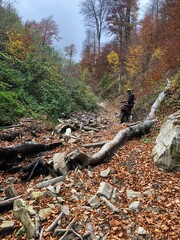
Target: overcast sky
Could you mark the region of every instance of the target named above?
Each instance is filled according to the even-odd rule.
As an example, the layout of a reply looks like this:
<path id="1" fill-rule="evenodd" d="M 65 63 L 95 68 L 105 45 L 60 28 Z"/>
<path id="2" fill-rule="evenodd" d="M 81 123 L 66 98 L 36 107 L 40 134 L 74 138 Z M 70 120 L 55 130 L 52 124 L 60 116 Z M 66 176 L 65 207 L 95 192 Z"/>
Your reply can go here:
<path id="1" fill-rule="evenodd" d="M 85 30 L 83 22 L 83 18 L 78 11 L 80 11 L 79 4 L 80 0 L 18 0 L 18 2 L 15 6 L 17 10 L 23 21 L 30 20 L 34 20 L 38 22 L 43 18 L 48 18 L 46 17 L 52 16 L 54 20 L 59 27 L 60 33 L 60 37 L 62 38 L 56 46 L 58 49 L 62 49 L 67 46 L 74 43 L 78 52 L 77 57 L 78 60 L 82 50 L 82 44 L 85 38 Z M 140 5 L 141 9 L 143 9 L 149 0 L 140 0 L 141 4 Z"/>

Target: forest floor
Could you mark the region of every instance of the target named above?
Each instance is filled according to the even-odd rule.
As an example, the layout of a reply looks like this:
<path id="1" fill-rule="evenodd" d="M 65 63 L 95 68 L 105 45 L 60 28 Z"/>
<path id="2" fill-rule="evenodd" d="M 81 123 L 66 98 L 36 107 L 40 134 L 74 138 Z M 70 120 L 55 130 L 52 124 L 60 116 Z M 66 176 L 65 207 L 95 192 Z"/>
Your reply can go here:
<path id="1" fill-rule="evenodd" d="M 0 196 L 1 200 L 5 197 L 4 190 L 7 187 L 13 182 L 14 187 L 22 199 L 26 200 L 27 205 L 31 205 L 38 214 L 41 209 L 49 209 L 41 223 L 41 228 L 47 229 L 59 214 L 64 206 L 69 210 L 62 217 L 58 224 L 60 229 L 65 229 L 72 220 L 76 218 L 76 224 L 80 227 L 76 230 L 81 236 L 88 231 L 91 232 L 91 237 L 83 237 L 82 239 L 91 239 L 96 240 L 100 239 L 113 240 L 119 239 L 123 240 L 130 239 L 175 240 L 180 239 L 180 172 L 167 172 L 154 165 L 152 154 L 152 150 L 161 124 L 162 118 L 160 118 L 156 126 L 151 129 L 150 133 L 139 138 L 133 138 L 122 145 L 113 155 L 111 159 L 103 163 L 88 169 L 76 170 L 70 170 L 65 180 L 61 186 L 60 191 L 57 196 L 44 194 L 36 199 L 30 198 L 30 193 L 34 191 L 41 191 L 43 194 L 48 189 L 35 189 L 34 186 L 48 177 L 42 175 L 33 179 L 29 182 L 21 181 L 21 173 L 12 173 L 0 171 Z M 48 161 L 52 158 L 55 153 L 62 152 L 66 153 L 78 148 L 85 152 L 92 154 L 99 150 L 96 148 L 87 149 L 81 146 L 88 143 L 110 140 L 121 130 L 127 125 L 121 125 L 118 118 L 114 116 L 118 108 L 106 106 L 108 111 L 101 111 L 100 114 L 108 120 L 106 127 L 97 132 L 80 132 L 79 139 L 76 143 L 65 143 L 61 146 L 53 150 L 27 157 L 23 162 L 24 166 L 28 162 L 40 157 L 42 159 Z M 44 124 L 33 119 L 31 122 L 24 122 L 26 129 L 21 136 L 16 138 L 13 142 L 1 141 L 1 146 L 15 145 L 27 141 L 34 141 L 42 143 L 53 142 L 58 141 L 58 135 L 52 135 L 52 128 L 48 127 Z M 95 196 L 99 188 L 101 182 L 106 182 L 116 188 L 119 197 L 111 203 L 119 209 L 118 213 L 111 210 L 101 198 L 100 200 L 100 206 L 96 208 L 91 208 L 88 203 L 91 197 Z M 7 235 L 1 237 L 1 239 L 11 240 L 14 239 L 27 239 L 25 235 L 17 237 L 17 230 L 21 227 L 21 223 L 14 218 L 12 209 L 2 211 L 0 217 L 0 224 L 5 220 L 13 220 L 15 223 L 15 229 Z M 70 239 L 80 239 L 76 236 L 69 238 L 54 237 L 52 231 L 44 231 L 41 240 Z M 138 191 L 141 194 L 136 198 L 128 199 L 126 191 L 128 190 Z M 139 201 L 140 207 L 137 212 L 129 208 L 130 204 L 136 201 Z M 110 170 L 108 176 L 104 177 L 100 175 L 106 169 Z M 59 196 L 63 198 L 61 203 L 58 202 Z"/>

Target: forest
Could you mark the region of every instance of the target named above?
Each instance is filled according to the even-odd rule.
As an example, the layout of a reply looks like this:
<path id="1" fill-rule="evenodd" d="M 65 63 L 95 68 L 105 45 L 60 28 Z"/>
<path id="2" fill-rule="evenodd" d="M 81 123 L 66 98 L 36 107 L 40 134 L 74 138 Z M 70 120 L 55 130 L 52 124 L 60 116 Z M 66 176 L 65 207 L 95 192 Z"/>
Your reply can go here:
<path id="1" fill-rule="evenodd" d="M 23 22 L 12 4 L 3 1 L 0 6 L 0 29 L 1 33 L 0 38 L 0 73 L 0 125 L 8 125 L 22 116 L 33 117 L 40 117 L 55 121 L 59 118 L 68 116 L 77 109 L 94 110 L 101 99 L 115 99 L 122 96 L 127 88 L 132 88 L 136 93 L 138 99 L 142 99 L 141 108 L 145 108 L 147 101 L 152 102 L 168 78 L 173 84 L 173 89 L 178 88 L 179 72 L 179 55 L 180 51 L 179 36 L 179 1 L 151 0 L 143 18 L 139 20 L 138 0 L 125 1 L 127 0 L 117 1 L 113 0 L 95 1 L 81 1 L 80 12 L 84 18 L 86 33 L 86 38 L 83 43 L 82 57 L 79 63 L 75 63 L 72 59 L 77 49 L 73 43 L 65 48 L 66 56 L 56 50 L 53 46 L 53 39 L 61 41 L 58 27 L 51 15 L 39 22 L 31 21 Z M 104 33 L 111 39 L 108 43 L 101 44 L 101 40 Z M 145 95 L 147 99 L 140 97 Z"/>
<path id="2" fill-rule="evenodd" d="M 79 0 L 79 13 L 83 18 L 86 36 L 83 42 L 81 57 L 78 62 L 74 60 L 77 52 L 74 42 L 60 51 L 54 45 L 55 40 L 61 46 L 61 29 L 52 16 L 47 16 L 39 21 L 31 20 L 24 22 L 15 7 L 15 1 L 0 0 L 0 238 L 6 240 L 17 239 L 53 240 L 180 240 L 179 230 L 180 202 L 180 140 L 180 100 L 180 0 L 150 0 L 142 15 L 139 0 Z M 132 111 L 132 117 L 121 123 L 120 114 L 120 107 L 127 98 L 127 89 L 135 95 L 135 102 Z M 102 37 L 106 35 L 106 43 Z"/>

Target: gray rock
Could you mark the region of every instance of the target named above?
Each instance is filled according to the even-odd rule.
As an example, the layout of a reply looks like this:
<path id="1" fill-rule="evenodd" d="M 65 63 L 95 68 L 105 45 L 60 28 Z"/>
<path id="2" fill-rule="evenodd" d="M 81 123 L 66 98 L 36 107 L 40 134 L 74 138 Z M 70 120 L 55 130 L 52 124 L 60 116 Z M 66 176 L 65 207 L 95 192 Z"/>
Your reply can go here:
<path id="1" fill-rule="evenodd" d="M 40 209 L 39 214 L 39 216 L 42 221 L 47 219 L 47 218 L 51 213 L 51 208 L 43 208 L 45 209 Z"/>
<path id="2" fill-rule="evenodd" d="M 27 236 L 29 239 L 34 238 L 35 234 L 35 228 L 34 224 L 31 219 L 28 213 L 27 207 L 23 199 L 16 199 L 14 202 L 13 209 L 13 213 L 15 218 L 21 222 L 25 229 Z"/>
<path id="3" fill-rule="evenodd" d="M 96 195 L 101 196 L 103 196 L 107 198 L 108 199 L 110 199 L 112 195 L 113 191 L 113 186 L 112 186 L 109 184 L 105 182 L 101 182 L 98 190 L 96 194 Z"/>
<path id="4" fill-rule="evenodd" d="M 69 168 L 65 160 L 65 153 L 56 153 L 53 157 L 53 167 L 55 171 L 64 174 L 62 175 L 67 175 L 67 173 L 69 169 Z"/>
<path id="5" fill-rule="evenodd" d="M 140 227 L 137 227 L 135 232 L 140 235 L 146 235 L 147 233 L 147 232 L 144 228 L 139 226 Z"/>
<path id="6" fill-rule="evenodd" d="M 129 205 L 129 209 L 131 209 L 135 211 L 136 213 L 140 212 L 140 202 L 139 201 L 135 201 L 133 202 Z"/>
<path id="7" fill-rule="evenodd" d="M 55 193 L 55 188 L 51 185 L 49 185 L 46 189 L 54 193 Z"/>
<path id="8" fill-rule="evenodd" d="M 110 168 L 106 168 L 108 169 L 101 171 L 100 176 L 106 178 L 109 174 L 111 169 Z"/>
<path id="9" fill-rule="evenodd" d="M 10 230 L 14 228 L 15 222 L 13 221 L 8 220 L 10 221 L 3 221 L 1 225 L 0 224 L 0 229 L 3 233 L 4 232 L 8 230 Z"/>
<path id="10" fill-rule="evenodd" d="M 119 194 L 117 190 L 117 188 L 113 188 L 113 191 L 111 197 L 113 201 L 115 201 L 119 200 Z"/>
<path id="11" fill-rule="evenodd" d="M 180 119 L 180 110 L 175 113 L 167 117 L 164 121 L 161 127 L 160 132 L 156 140 L 156 144 L 153 150 L 152 155 L 153 153 L 154 163 L 158 166 L 168 170 L 172 170 L 176 169 L 180 170 Z"/>
<path id="12" fill-rule="evenodd" d="M 88 202 L 89 205 L 93 208 L 98 208 L 100 206 L 100 202 L 97 196 L 93 196 Z"/>
<path id="13" fill-rule="evenodd" d="M 69 215 L 70 215 L 69 207 L 65 205 L 64 204 L 61 208 L 61 210 L 64 214 L 68 216 Z"/>
<path id="14" fill-rule="evenodd" d="M 154 190 L 152 189 L 150 189 L 143 192 L 143 194 L 147 196 L 153 196 L 151 195 L 155 194 Z"/>
<path id="15" fill-rule="evenodd" d="M 126 192 L 127 198 L 131 200 L 131 199 L 135 198 L 139 198 L 141 196 L 141 192 L 139 192 L 131 190 L 126 190 Z"/>
<path id="16" fill-rule="evenodd" d="M 62 203 L 66 201 L 61 197 L 57 197 L 57 201 L 60 203 Z"/>

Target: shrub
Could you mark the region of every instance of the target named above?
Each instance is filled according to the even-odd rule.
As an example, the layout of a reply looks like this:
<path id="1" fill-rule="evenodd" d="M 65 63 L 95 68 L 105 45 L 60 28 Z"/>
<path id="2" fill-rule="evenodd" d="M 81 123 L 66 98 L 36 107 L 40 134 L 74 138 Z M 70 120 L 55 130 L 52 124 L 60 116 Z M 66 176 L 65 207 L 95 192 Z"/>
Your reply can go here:
<path id="1" fill-rule="evenodd" d="M 16 120 L 19 117 L 23 116 L 25 110 L 22 104 L 18 101 L 17 96 L 16 94 L 9 91 L 0 91 L 0 125 L 6 125 L 10 124 Z"/>

